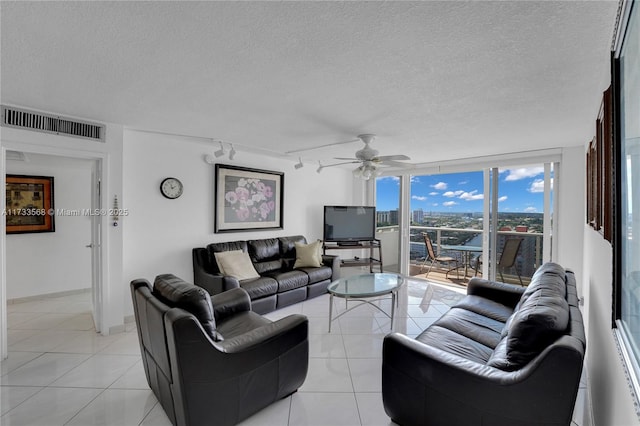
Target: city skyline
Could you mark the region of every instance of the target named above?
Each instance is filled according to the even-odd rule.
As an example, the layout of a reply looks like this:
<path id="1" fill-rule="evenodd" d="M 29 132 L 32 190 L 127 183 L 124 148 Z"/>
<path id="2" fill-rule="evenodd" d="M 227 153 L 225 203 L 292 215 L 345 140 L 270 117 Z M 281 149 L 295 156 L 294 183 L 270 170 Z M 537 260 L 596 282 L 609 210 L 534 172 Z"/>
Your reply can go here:
<path id="1" fill-rule="evenodd" d="M 411 176 L 411 192 L 410 211 L 421 209 L 427 214 L 431 212 L 482 212 L 484 200 L 483 171 L 444 174 Z M 499 212 L 520 213 L 542 213 L 544 198 L 544 166 L 500 169 L 498 188 L 499 188 Z M 377 178 L 376 205 L 377 210 L 382 211 L 398 209 L 399 185 L 399 178 L 394 176 Z"/>

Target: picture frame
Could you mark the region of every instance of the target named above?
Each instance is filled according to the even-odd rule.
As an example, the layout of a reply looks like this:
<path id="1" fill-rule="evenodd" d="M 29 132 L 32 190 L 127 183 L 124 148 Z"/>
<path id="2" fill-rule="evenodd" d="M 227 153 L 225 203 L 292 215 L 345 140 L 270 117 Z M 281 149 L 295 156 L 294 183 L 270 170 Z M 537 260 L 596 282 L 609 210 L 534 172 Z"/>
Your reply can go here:
<path id="1" fill-rule="evenodd" d="M 215 164 L 215 217 L 214 232 L 218 233 L 263 230 L 283 229 L 283 217 L 284 173 L 229 165 Z"/>
<path id="2" fill-rule="evenodd" d="M 6 234 L 30 233 L 55 232 L 54 187 L 54 178 L 46 176 L 15 175 L 6 174 L 6 205 L 4 213 L 6 220 Z"/>

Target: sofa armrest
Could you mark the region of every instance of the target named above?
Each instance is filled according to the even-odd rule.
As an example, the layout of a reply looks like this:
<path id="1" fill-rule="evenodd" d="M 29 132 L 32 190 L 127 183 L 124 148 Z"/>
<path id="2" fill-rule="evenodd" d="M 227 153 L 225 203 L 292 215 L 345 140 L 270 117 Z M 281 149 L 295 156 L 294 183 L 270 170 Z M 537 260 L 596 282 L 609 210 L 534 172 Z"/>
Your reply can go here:
<path id="1" fill-rule="evenodd" d="M 293 314 L 286 317 L 238 336 L 215 343 L 221 348 L 223 352 L 231 354 L 244 352 L 258 347 L 269 341 L 279 341 L 283 351 L 300 343 L 303 335 L 308 337 L 308 318 L 300 314 Z"/>
<path id="2" fill-rule="evenodd" d="M 215 320 L 220 321 L 228 317 L 237 313 L 249 311 L 251 310 L 251 302 L 248 293 L 243 288 L 235 288 L 212 296 L 211 300 L 214 312 Z"/>
<path id="3" fill-rule="evenodd" d="M 323 265 L 327 266 L 332 268 L 332 275 L 331 280 L 334 281 L 340 278 L 340 260 L 339 256 L 335 255 L 322 255 L 322 261 Z"/>
<path id="4" fill-rule="evenodd" d="M 467 286 L 467 294 L 479 296 L 502 304 L 510 307 L 515 308 L 526 288 L 509 284 L 473 277 L 469 282 Z"/>
<path id="5" fill-rule="evenodd" d="M 164 318 L 168 349 L 170 354 L 172 369 L 174 368 L 182 374 L 185 383 L 194 380 L 200 383 L 211 382 L 219 382 L 224 383 L 227 379 L 238 375 L 240 370 L 249 372 L 275 359 L 288 353 L 295 355 L 295 359 L 305 363 L 305 376 L 308 359 L 308 320 L 306 316 L 294 314 L 239 336 L 218 342 L 212 340 L 208 337 L 195 317 L 183 310 L 175 308 L 169 310 Z M 282 365 L 284 369 L 293 368 L 293 365 Z"/>

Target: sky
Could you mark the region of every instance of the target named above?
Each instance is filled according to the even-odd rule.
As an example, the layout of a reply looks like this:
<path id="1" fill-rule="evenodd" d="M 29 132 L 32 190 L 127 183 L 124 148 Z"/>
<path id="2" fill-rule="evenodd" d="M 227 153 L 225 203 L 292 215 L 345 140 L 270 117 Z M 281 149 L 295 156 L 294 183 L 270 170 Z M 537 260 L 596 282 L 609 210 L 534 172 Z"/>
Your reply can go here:
<path id="1" fill-rule="evenodd" d="M 483 171 L 470 172 L 447 174 L 412 176 L 411 183 L 411 211 L 421 208 L 424 212 L 483 212 L 484 192 Z M 534 213 L 543 213 L 544 185 L 544 167 L 539 167 L 526 167 L 507 169 L 500 169 L 498 188 L 499 188 L 499 212 Z M 399 177 L 388 176 L 377 178 L 377 201 L 376 210 L 381 211 L 398 209 L 399 185 Z"/>

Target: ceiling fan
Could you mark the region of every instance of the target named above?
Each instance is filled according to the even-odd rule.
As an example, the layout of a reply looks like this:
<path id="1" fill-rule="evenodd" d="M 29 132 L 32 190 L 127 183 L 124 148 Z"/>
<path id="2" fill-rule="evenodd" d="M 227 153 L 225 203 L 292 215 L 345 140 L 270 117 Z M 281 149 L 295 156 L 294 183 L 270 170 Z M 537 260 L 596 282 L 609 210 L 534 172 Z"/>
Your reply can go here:
<path id="1" fill-rule="evenodd" d="M 405 160 L 411 160 L 407 155 L 398 155 L 378 156 L 378 151 L 369 145 L 375 138 L 375 134 L 362 134 L 357 137 L 366 145 L 355 153 L 355 158 L 334 157 L 337 160 L 347 160 L 342 162 L 333 164 L 325 165 L 320 164 L 317 170 L 319 174 L 323 168 L 353 163 L 355 164 L 360 163 L 360 166 L 353 170 L 355 176 L 367 180 L 380 174 L 379 166 L 406 167 L 410 167 L 410 164 L 403 163 L 399 162 Z"/>

